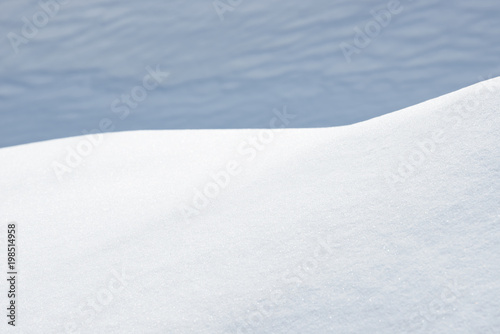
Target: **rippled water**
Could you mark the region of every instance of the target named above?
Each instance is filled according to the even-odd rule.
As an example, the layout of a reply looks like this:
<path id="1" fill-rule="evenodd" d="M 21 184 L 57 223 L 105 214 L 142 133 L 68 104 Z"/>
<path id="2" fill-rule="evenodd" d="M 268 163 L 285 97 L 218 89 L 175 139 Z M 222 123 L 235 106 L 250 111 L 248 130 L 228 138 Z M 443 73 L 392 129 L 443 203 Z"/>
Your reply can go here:
<path id="1" fill-rule="evenodd" d="M 4 0 L 0 6 L 0 30 L 3 37 L 0 47 L 0 147 L 75 135 L 98 127 L 101 119 L 110 117 L 117 130 L 148 129 L 226 128 L 268 127 L 273 108 L 281 109 L 286 105 L 289 112 L 297 115 L 290 126 L 305 127 L 344 125 L 372 118 L 443 94 L 500 74 L 500 3 L 496 0 L 468 1 L 416 1 L 402 0 L 385 27 L 375 23 L 371 11 L 390 6 L 391 1 L 273 0 L 231 0 L 235 5 L 220 18 L 210 0 L 133 1 L 103 0 L 66 0 L 45 23 L 38 1 Z M 111 104 L 123 94 L 128 94 L 143 81 L 147 66 L 157 67 L 171 74 L 159 87 L 147 92 L 147 97 L 133 108 L 130 115 L 122 119 L 112 109 Z M 372 37 L 347 61 L 340 47 L 342 42 L 354 45 L 355 28 L 370 29 Z M 17 54 L 11 44 L 12 33 L 22 36 L 23 16 L 33 23 L 33 14 L 40 25 L 37 35 L 19 44 Z"/>

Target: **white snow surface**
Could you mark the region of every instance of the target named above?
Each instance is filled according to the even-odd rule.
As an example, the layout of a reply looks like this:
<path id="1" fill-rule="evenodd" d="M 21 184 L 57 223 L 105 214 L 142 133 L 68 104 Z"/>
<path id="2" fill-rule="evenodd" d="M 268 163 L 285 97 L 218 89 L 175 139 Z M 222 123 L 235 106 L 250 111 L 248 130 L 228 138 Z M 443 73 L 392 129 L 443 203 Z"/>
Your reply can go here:
<path id="1" fill-rule="evenodd" d="M 372 333 L 500 333 L 500 313 L 500 78 L 495 78 L 409 108 L 349 126 L 317 129 L 144 131 L 109 133 L 69 172 L 56 177 L 55 163 L 65 164 L 68 150 L 88 149 L 89 137 L 74 137 L 0 149 L 0 211 L 3 222 L 0 245 L 5 251 L 7 223 L 18 223 L 18 317 L 15 329 L 2 321 L 0 333 Z M 211 180 L 216 173 L 224 184 L 218 187 Z M 4 278 L 0 284 L 2 297 L 8 288 Z M 198 192 L 208 192 L 210 199 Z"/>

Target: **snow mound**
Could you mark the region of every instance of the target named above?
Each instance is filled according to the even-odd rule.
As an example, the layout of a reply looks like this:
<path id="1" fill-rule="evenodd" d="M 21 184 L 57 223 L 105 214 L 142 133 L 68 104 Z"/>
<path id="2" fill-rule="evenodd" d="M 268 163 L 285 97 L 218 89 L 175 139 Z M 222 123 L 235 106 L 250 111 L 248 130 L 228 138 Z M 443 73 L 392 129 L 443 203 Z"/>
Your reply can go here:
<path id="1" fill-rule="evenodd" d="M 18 291 L 16 328 L 1 323 L 2 333 L 261 333 L 500 333 L 500 115 L 500 81 L 499 77 L 388 115 L 345 127 L 314 129 L 293 129 L 293 109 L 276 110 L 269 118 L 270 130 L 149 131 L 127 132 L 69 138 L 0 149 L 0 211 L 3 223 L 1 244 L 5 245 L 7 224 L 14 221 L 18 227 Z M 8 290 L 6 280 L 1 281 L 2 294 Z"/>

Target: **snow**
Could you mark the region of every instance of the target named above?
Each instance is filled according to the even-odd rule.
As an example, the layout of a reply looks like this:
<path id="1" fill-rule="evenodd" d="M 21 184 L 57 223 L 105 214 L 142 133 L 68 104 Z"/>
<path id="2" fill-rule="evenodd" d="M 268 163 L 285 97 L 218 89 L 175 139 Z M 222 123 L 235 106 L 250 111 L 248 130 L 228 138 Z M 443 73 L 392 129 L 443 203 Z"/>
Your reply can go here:
<path id="1" fill-rule="evenodd" d="M 8 222 L 18 223 L 19 267 L 18 326 L 14 329 L 2 322 L 2 333 L 370 333 L 498 333 L 500 329 L 500 148 L 500 119 L 498 114 L 500 78 L 495 78 L 411 107 L 350 126 L 310 129 L 292 129 L 297 117 L 291 108 L 282 107 L 270 112 L 268 122 L 276 128 L 244 130 L 176 130 L 121 132 L 60 139 L 0 149 L 0 209 L 4 230 Z M 1 280 L 0 290 L 7 291 L 6 281 Z"/>

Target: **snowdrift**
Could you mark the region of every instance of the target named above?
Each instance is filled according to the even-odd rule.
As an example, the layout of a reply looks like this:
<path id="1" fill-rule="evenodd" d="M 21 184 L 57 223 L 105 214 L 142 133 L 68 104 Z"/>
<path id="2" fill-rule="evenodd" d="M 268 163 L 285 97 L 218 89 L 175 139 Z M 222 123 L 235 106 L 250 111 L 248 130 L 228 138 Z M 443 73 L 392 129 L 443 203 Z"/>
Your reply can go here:
<path id="1" fill-rule="evenodd" d="M 8 318 L 4 317 L 1 333 L 361 333 L 500 333 L 500 115 L 500 79 L 496 78 L 382 117 L 345 127 L 313 129 L 293 129 L 293 108 L 275 110 L 269 117 L 270 129 L 258 130 L 150 131 L 98 134 L 0 149 L 0 204 L 3 268 L 6 268 L 7 224 L 16 223 L 17 267 L 16 327 L 7 325 Z M 8 283 L 5 279 L 0 283 L 2 308 L 6 311 Z M 105 119 L 95 129 L 108 127 Z"/>

